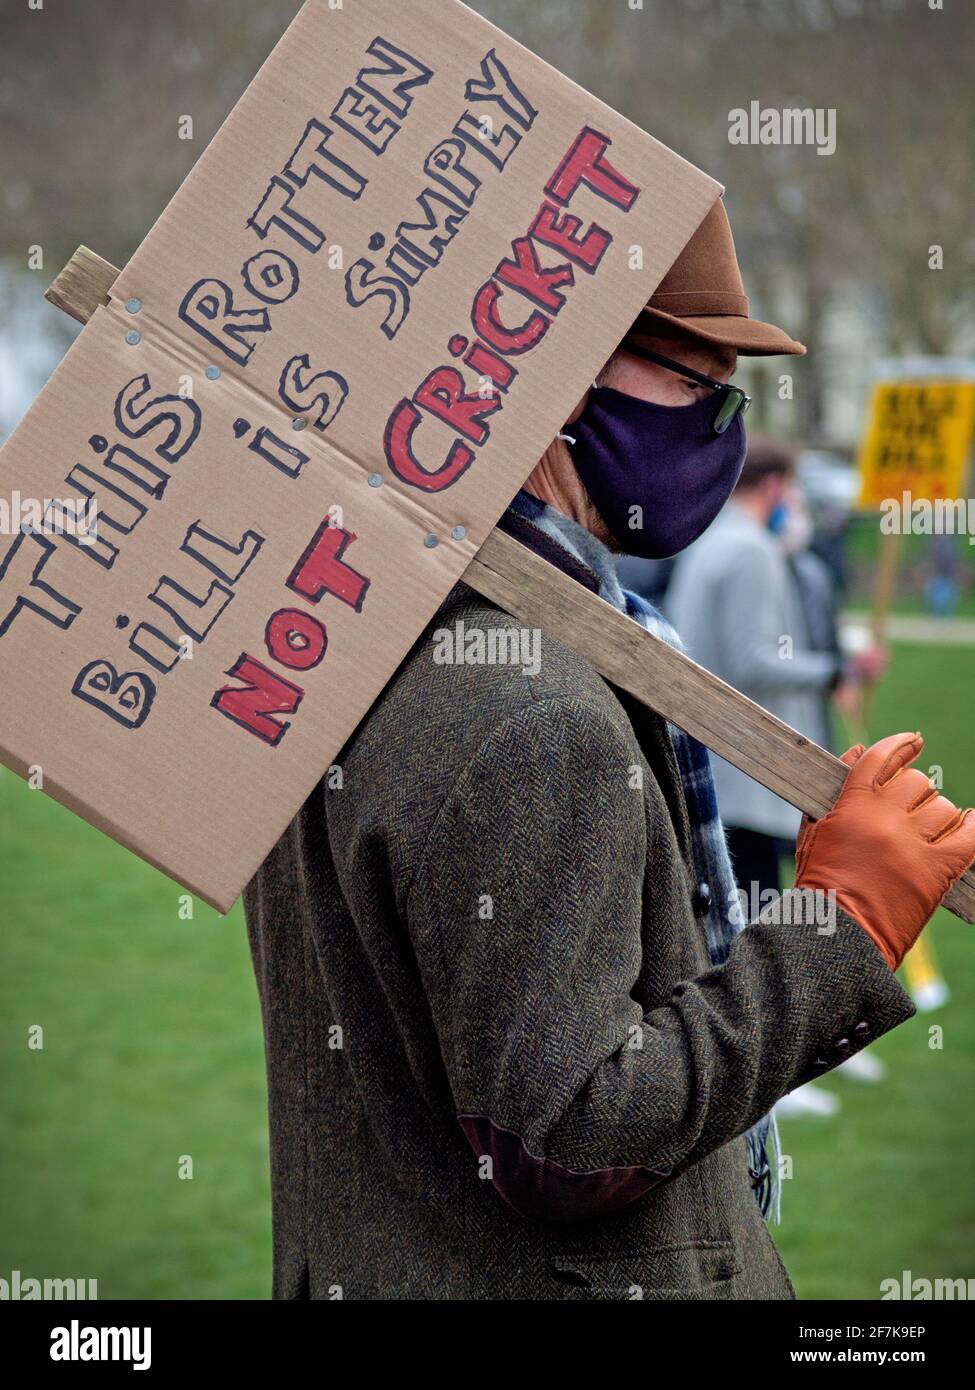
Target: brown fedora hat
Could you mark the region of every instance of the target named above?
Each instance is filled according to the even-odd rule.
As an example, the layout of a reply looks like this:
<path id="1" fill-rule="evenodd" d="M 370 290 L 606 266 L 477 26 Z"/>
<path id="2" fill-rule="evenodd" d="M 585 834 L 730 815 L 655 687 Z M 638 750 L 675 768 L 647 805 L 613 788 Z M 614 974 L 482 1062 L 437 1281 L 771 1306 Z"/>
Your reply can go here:
<path id="1" fill-rule="evenodd" d="M 720 196 L 654 293 L 630 331 L 653 334 L 658 324 L 708 342 L 734 347 L 743 355 L 803 355 L 807 349 L 778 327 L 749 317 L 749 307 L 736 255 L 732 232 L 723 200 Z"/>

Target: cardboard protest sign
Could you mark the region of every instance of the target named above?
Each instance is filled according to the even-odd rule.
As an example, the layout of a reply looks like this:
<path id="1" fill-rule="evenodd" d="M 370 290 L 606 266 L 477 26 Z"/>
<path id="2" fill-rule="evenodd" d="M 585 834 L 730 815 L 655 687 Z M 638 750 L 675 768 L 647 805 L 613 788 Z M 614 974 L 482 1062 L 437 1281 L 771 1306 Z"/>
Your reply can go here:
<path id="1" fill-rule="evenodd" d="M 11 523 L 0 537 L 0 754 L 18 772 L 41 768 L 45 790 L 225 911 L 374 700 L 605 359 L 718 196 L 716 184 L 453 0 L 359 0 L 340 9 L 309 0 L 0 455 L 0 495 Z"/>
<path id="2" fill-rule="evenodd" d="M 463 582 L 523 624 L 549 632 L 585 658 L 609 681 L 684 730 L 812 818 L 819 818 L 833 806 L 849 771 L 842 762 L 655 635 L 616 610 L 496 526 L 463 573 Z M 50 302 L 84 324 L 109 298 L 120 271 L 86 247 L 80 247 L 44 295 Z M 975 871 L 969 869 L 947 892 L 942 904 L 967 922 L 975 922 Z"/>
<path id="3" fill-rule="evenodd" d="M 859 459 L 861 482 L 859 505 L 867 510 L 894 498 L 899 506 L 905 493 L 921 502 L 961 498 L 967 485 L 970 451 L 975 432 L 975 381 L 911 377 L 878 382 L 873 389 L 866 432 Z"/>

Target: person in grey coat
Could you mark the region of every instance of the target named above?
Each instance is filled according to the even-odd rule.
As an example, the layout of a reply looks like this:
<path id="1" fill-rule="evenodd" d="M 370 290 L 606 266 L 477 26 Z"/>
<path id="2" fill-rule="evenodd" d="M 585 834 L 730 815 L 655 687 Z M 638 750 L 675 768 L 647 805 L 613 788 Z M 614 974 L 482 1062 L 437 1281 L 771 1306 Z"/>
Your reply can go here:
<path id="1" fill-rule="evenodd" d="M 512 619 L 459 583 L 245 891 L 246 918 L 263 1014 L 267 1057 L 275 1298 L 394 1300 L 790 1299 L 795 1294 L 766 1224 L 773 1178 L 763 1157 L 770 1109 L 783 1094 L 841 1061 L 915 1012 L 892 971 L 951 881 L 975 855 L 975 816 L 923 795 L 908 764 L 920 749 L 910 734 L 849 752 L 850 782 L 831 814 L 803 831 L 801 880 L 816 902 L 835 892 L 833 917 L 733 921 L 726 898 L 730 876 L 703 751 L 601 677 L 586 661 L 544 633 L 504 646 L 514 658 L 486 660 Z M 727 385 L 737 351 L 802 351 L 782 330 L 750 320 L 723 206 L 719 203 L 585 399 L 577 405 L 503 520 L 507 530 L 593 593 L 631 612 L 615 578 L 614 552 L 672 553 L 703 529 L 729 494 L 742 464 L 744 395 Z M 891 865 L 881 880 L 859 873 L 862 861 Z"/>

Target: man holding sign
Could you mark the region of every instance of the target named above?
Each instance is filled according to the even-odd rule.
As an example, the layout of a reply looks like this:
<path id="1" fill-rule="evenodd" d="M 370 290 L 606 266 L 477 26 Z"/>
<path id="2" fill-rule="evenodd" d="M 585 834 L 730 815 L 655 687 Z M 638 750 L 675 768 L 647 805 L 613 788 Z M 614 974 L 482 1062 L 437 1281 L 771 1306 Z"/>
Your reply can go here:
<path id="1" fill-rule="evenodd" d="M 3 500 L 33 499 L 38 520 L 0 540 L 0 757 L 223 912 L 244 897 L 268 1045 L 276 1295 L 286 1298 L 790 1297 L 791 1288 L 764 1223 L 777 1195 L 767 1147 L 774 1101 L 914 1012 L 891 972 L 975 849 L 975 826 L 909 768 L 920 742 L 908 734 L 846 756 L 854 767 L 836 805 L 799 839 L 799 918 L 741 923 L 704 750 L 650 710 L 683 720 L 674 692 L 697 692 L 694 726 L 726 754 L 749 743 L 751 764 L 818 815 L 836 793 L 833 759 L 714 682 L 624 616 L 665 631 L 618 588 L 614 553 L 672 555 L 702 532 L 735 485 L 744 451 L 744 394 L 729 382 L 738 353 L 802 352 L 781 330 L 750 320 L 719 185 L 453 0 L 309 0 L 122 273 L 88 253 L 51 294 L 87 325 L 3 451 Z M 512 631 L 508 613 L 469 588 L 490 551 L 506 557 L 509 594 L 543 600 L 544 621 L 602 625 L 640 653 L 642 687 L 667 672 L 639 701 L 550 633 Z M 76 502 L 97 524 L 65 527 Z"/>
<path id="2" fill-rule="evenodd" d="M 975 856 L 975 812 L 960 813 L 913 768 L 922 740 L 905 734 L 844 756 L 853 771 L 833 811 L 800 833 L 796 898 L 742 924 L 704 748 L 607 684 L 586 661 L 544 634 L 532 666 L 508 616 L 459 583 L 244 895 L 265 1020 L 270 1092 L 277 1298 L 791 1298 L 793 1290 L 765 1224 L 778 1186 L 766 1152 L 771 1106 L 791 1089 L 837 1065 L 916 1011 L 892 974 L 948 887 Z M 749 319 L 726 214 L 719 200 L 514 500 L 501 525 L 587 588 L 659 631 L 663 620 L 618 587 L 614 553 L 669 557 L 697 538 L 725 503 L 742 469 L 746 396 L 728 383 L 738 355 L 804 352 L 779 329 Z"/>

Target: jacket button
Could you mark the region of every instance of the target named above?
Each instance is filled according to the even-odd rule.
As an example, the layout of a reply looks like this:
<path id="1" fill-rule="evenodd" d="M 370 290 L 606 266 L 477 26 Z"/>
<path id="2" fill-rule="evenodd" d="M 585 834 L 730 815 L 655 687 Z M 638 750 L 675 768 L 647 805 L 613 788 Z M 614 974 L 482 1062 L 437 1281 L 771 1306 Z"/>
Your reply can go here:
<path id="1" fill-rule="evenodd" d="M 864 1021 L 860 1021 L 854 1026 L 853 1033 L 859 1038 L 864 1037 L 870 1030 L 869 1024 Z"/>
<path id="2" fill-rule="evenodd" d="M 845 1052 L 850 1050 L 850 1040 L 846 1037 L 842 1037 L 834 1042 L 834 1050 L 838 1052 Z"/>
<path id="3" fill-rule="evenodd" d="M 701 916 L 707 915 L 710 908 L 711 900 L 711 891 L 707 882 L 701 882 L 694 891 L 693 898 L 693 903 L 695 914 Z"/>
<path id="4" fill-rule="evenodd" d="M 813 1058 L 813 1067 L 820 1069 L 827 1068 L 829 1064 L 827 1060 L 822 1058 Z"/>

